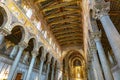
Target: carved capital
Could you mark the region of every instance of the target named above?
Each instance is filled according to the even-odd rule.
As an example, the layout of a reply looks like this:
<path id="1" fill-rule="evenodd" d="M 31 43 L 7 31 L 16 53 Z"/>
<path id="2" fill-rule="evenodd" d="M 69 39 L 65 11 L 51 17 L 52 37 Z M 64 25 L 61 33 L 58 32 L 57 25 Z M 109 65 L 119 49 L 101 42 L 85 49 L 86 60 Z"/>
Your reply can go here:
<path id="1" fill-rule="evenodd" d="M 90 47 L 90 52 L 93 53 L 91 52 L 96 52 L 96 50 L 97 50 L 95 45 Z"/>
<path id="2" fill-rule="evenodd" d="M 33 57 L 36 57 L 38 55 L 38 51 L 34 50 L 31 52 Z"/>
<path id="3" fill-rule="evenodd" d="M 41 56 L 40 60 L 43 61 L 45 60 L 45 57 Z"/>
<path id="4" fill-rule="evenodd" d="M 49 55 L 47 60 L 47 64 L 51 63 L 51 59 L 52 57 L 53 56 Z"/>
<path id="5" fill-rule="evenodd" d="M 95 47 L 95 44 L 94 39 L 93 37 L 90 41 L 90 45 L 91 47 Z"/>
<path id="6" fill-rule="evenodd" d="M 6 35 L 11 34 L 4 29 L 0 29 L 0 34 L 5 35 L 3 36 L 8 36 Z"/>
<path id="7" fill-rule="evenodd" d="M 93 57 L 93 55 L 92 54 L 88 54 L 88 62 L 91 62 Z"/>
<path id="8" fill-rule="evenodd" d="M 52 64 L 52 67 L 55 67 L 55 59 Z"/>
<path id="9" fill-rule="evenodd" d="M 97 4 L 97 1 L 93 7 L 93 18 L 98 19 L 99 19 L 104 16 L 107 15 L 108 15 L 108 13 L 110 10 L 110 2 L 98 2 Z"/>
<path id="10" fill-rule="evenodd" d="M 19 47 L 27 48 L 25 47 L 29 46 L 23 41 L 19 43 Z"/>
<path id="11" fill-rule="evenodd" d="M 56 67 L 57 70 L 62 70 L 62 64 L 58 63 Z"/>
<path id="12" fill-rule="evenodd" d="M 40 60 L 43 61 L 47 58 L 45 57 L 46 53 L 44 49 L 43 49 L 41 54 L 40 52 L 41 55 Z"/>
<path id="13" fill-rule="evenodd" d="M 97 41 L 100 40 L 102 35 L 101 36 L 101 31 L 96 31 L 98 32 L 91 32 L 91 37 L 95 40 L 93 41 Z"/>

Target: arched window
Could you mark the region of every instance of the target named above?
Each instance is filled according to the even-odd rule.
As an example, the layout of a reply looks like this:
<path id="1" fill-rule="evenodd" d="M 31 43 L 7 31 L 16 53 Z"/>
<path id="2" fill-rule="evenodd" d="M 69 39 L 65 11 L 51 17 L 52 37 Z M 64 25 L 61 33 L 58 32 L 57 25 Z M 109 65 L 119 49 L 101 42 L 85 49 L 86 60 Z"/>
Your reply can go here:
<path id="1" fill-rule="evenodd" d="M 51 37 L 49 43 L 51 44 L 52 43 L 52 39 Z"/>
<path id="2" fill-rule="evenodd" d="M 58 52 L 58 47 L 57 49 L 57 54 Z"/>
<path id="3" fill-rule="evenodd" d="M 53 44 L 53 48 L 55 49 L 55 44 Z"/>
<path id="4" fill-rule="evenodd" d="M 42 30 L 41 27 L 41 22 L 40 21 L 36 23 L 38 24 L 36 25 L 37 29 L 41 31 Z"/>
<path id="5" fill-rule="evenodd" d="M 31 18 L 33 11 L 32 13 L 32 9 L 28 9 L 26 13 L 27 17 L 30 18 Z"/>
<path id="6" fill-rule="evenodd" d="M 47 38 L 47 31 L 44 32 L 44 37 Z"/>

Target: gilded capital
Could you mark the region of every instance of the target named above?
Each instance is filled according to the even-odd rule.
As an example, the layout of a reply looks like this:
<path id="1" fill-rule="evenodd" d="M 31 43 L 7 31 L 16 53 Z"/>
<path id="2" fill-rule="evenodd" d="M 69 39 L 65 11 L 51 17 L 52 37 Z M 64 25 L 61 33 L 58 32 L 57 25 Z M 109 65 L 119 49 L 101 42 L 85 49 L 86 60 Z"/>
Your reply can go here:
<path id="1" fill-rule="evenodd" d="M 96 42 L 96 40 L 100 40 L 102 35 L 101 36 L 101 31 L 96 31 L 98 32 L 91 32 L 91 36 Z"/>
<path id="2" fill-rule="evenodd" d="M 97 19 L 101 19 L 100 18 L 106 15 L 108 15 L 108 13 L 110 10 L 110 2 L 98 2 L 97 4 L 97 1 L 93 7 L 93 14 L 92 12 L 93 18 Z"/>

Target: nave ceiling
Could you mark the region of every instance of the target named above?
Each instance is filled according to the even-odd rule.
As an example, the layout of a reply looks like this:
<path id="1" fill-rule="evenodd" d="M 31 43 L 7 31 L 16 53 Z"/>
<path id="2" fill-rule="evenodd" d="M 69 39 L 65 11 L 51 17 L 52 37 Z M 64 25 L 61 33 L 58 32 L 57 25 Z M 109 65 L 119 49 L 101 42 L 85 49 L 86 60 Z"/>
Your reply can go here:
<path id="1" fill-rule="evenodd" d="M 39 8 L 40 12 L 42 12 L 45 22 L 46 20 L 47 26 L 47 27 L 51 32 L 54 36 L 55 40 L 57 41 L 63 51 L 66 48 L 79 46 L 77 47 L 83 47 L 83 36 L 82 15 L 82 6 L 81 8 L 82 1 L 80 0 L 34 0 L 34 2 Z"/>
<path id="2" fill-rule="evenodd" d="M 52 33 L 49 34 L 52 34 L 56 41 L 58 43 L 62 50 L 66 50 L 66 48 L 74 47 L 78 47 L 83 48 L 83 36 L 84 38 L 83 29 L 83 15 L 82 4 L 82 0 L 33 0 L 33 3 L 39 8 L 38 15 L 39 13 L 41 14 L 42 12 L 43 20 L 46 22 L 47 26 L 46 28 Z M 105 0 L 106 2 L 110 2 L 110 10 L 109 14 L 111 19 L 115 25 L 115 26 L 120 32 L 120 27 L 119 29 L 120 23 L 119 24 L 120 15 L 119 17 L 120 9 L 120 1 L 118 0 Z M 102 32 L 102 39 L 103 46 L 106 52 L 111 49 L 111 48 L 108 41 L 104 31 L 100 22 L 97 19 L 97 24 L 99 28 Z"/>

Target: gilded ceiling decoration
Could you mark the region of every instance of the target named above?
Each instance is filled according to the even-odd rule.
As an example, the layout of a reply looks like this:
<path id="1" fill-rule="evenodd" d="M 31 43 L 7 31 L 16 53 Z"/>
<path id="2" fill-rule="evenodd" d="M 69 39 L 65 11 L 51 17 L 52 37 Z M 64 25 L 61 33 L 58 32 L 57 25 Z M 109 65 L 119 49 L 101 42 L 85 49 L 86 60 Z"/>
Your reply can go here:
<path id="1" fill-rule="evenodd" d="M 56 40 L 62 49 L 67 48 L 73 46 L 73 47 L 76 46 L 82 46 L 83 44 L 83 36 L 82 19 L 82 13 L 81 0 L 34 0 L 34 2 L 39 8 L 39 9 L 42 13 L 46 22 L 47 22 L 47 24 L 50 30 L 54 36 Z"/>

